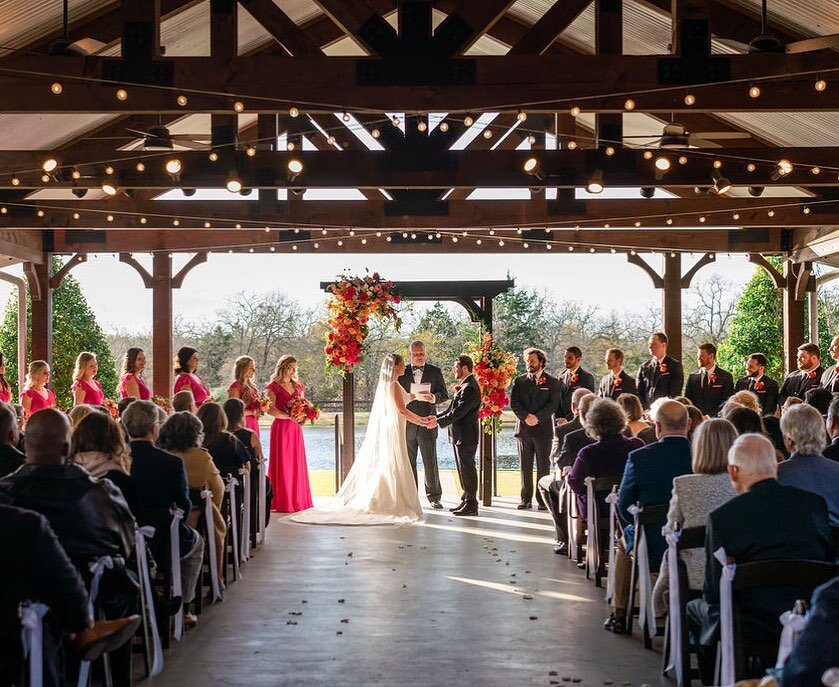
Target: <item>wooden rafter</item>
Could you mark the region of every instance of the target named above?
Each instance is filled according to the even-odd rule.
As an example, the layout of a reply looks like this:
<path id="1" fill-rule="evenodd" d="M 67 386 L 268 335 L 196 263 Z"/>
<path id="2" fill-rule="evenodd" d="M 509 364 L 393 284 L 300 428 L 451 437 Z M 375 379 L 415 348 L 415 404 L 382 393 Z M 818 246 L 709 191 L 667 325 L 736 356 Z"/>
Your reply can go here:
<path id="1" fill-rule="evenodd" d="M 277 5 L 271 0 L 240 0 L 240 4 L 258 21 L 285 50 L 289 55 L 298 56 L 313 56 L 322 55 L 322 51 L 314 41 Z"/>
<path id="2" fill-rule="evenodd" d="M 557 39 L 562 32 L 591 4 L 592 0 L 557 0 L 545 13 L 511 48 L 508 55 L 523 54 L 538 55 L 545 52 Z"/>
<path id="3" fill-rule="evenodd" d="M 482 0 L 478 2 L 471 0 L 461 0 L 436 29 L 433 42 L 440 57 L 447 57 L 464 53 L 503 16 L 509 7 L 514 4 L 514 0 Z"/>

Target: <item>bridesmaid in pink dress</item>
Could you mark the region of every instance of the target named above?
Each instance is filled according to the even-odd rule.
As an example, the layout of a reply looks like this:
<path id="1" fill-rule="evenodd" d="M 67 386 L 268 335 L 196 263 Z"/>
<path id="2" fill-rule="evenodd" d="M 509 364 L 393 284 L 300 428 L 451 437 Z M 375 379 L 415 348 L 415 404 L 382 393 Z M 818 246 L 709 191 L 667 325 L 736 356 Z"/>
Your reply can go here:
<path id="1" fill-rule="evenodd" d="M 27 420 L 33 413 L 46 408 L 55 407 L 56 399 L 54 393 L 45 387 L 50 379 L 50 367 L 44 360 L 37 360 L 30 363 L 25 383 L 25 389 L 21 397 L 21 404 L 24 410 L 24 419 Z"/>
<path id="2" fill-rule="evenodd" d="M 73 405 L 101 405 L 105 399 L 100 383 L 94 378 L 98 372 L 98 362 L 96 354 L 91 352 L 82 352 L 77 357 L 73 374 L 73 383 L 71 387 L 73 398 Z"/>
<path id="3" fill-rule="evenodd" d="M 228 397 L 241 399 L 245 407 L 245 427 L 255 433 L 258 439 L 260 435 L 259 420 L 261 414 L 260 393 L 253 381 L 255 370 L 255 361 L 249 356 L 241 356 L 236 359 L 234 369 L 234 380 L 227 389 Z"/>
<path id="4" fill-rule="evenodd" d="M 121 375 L 117 388 L 121 398 L 133 397 L 139 400 L 151 400 L 151 391 L 142 376 L 143 371 L 146 365 L 146 358 L 143 349 L 132 347 L 126 351 L 122 364 Z"/>
<path id="5" fill-rule="evenodd" d="M 6 366 L 4 353 L 0 352 L 0 402 L 6 403 L 10 403 L 12 394 L 10 386 L 5 378 Z"/>
<path id="6" fill-rule="evenodd" d="M 196 349 L 188 347 L 182 347 L 177 352 L 174 362 L 174 372 L 176 376 L 174 387 L 175 394 L 182 390 L 187 390 L 192 392 L 196 407 L 199 407 L 210 398 L 210 392 L 196 372 L 199 360 Z"/>
<path id="7" fill-rule="evenodd" d="M 297 360 L 289 355 L 284 355 L 279 359 L 271 382 L 266 389 L 271 404 L 267 412 L 275 418 L 271 426 L 269 463 L 268 470 L 269 479 L 274 488 L 272 511 L 288 513 L 307 509 L 313 506 L 311 494 L 302 428 L 288 413 L 288 403 L 295 396 L 303 396 L 305 388 L 297 378 Z"/>

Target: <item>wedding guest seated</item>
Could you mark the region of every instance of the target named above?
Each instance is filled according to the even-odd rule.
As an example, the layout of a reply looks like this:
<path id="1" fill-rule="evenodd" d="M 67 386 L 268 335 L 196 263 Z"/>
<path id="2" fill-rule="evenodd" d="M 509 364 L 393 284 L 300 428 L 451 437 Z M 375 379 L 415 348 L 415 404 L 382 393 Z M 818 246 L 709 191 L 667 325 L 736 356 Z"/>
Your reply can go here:
<path id="1" fill-rule="evenodd" d="M 728 453 L 728 473 L 738 496 L 711 512 L 706 523 L 706 567 L 703 597 L 689 602 L 687 606 L 688 627 L 697 644 L 700 673 L 704 686 L 713 684 L 716 647 L 719 637 L 720 598 L 719 590 L 722 567 L 713 554 L 721 547 L 737 564 L 778 558 L 825 561 L 832 561 L 834 557 L 826 504 L 821 497 L 803 490 L 779 484 L 776 478 L 778 466 L 771 441 L 761 435 L 747 434 L 737 438 Z M 797 599 L 809 596 L 809 591 L 787 587 L 750 590 L 739 595 L 738 603 L 743 621 L 743 632 L 751 638 L 777 642 L 782 631 L 778 619 L 783 612 L 791 609 Z"/>
<path id="2" fill-rule="evenodd" d="M 652 423 L 647 427 L 638 432 L 637 437 L 641 439 L 647 445 L 657 442 L 659 438 L 656 433 L 656 424 L 652 421 L 658 408 L 665 402 L 671 400 L 667 398 L 660 398 L 655 400 L 649 410 L 648 415 Z"/>
<path id="3" fill-rule="evenodd" d="M 776 450 L 776 454 L 779 462 L 786 460 L 789 456 L 780 427 L 780 418 L 773 415 L 764 415 L 762 419 L 766 435 L 772 442 Z"/>
<path id="4" fill-rule="evenodd" d="M 816 408 L 823 417 L 827 415 L 829 406 L 833 398 L 833 394 L 827 389 L 823 387 L 816 387 L 818 388 L 808 390 L 805 394 L 804 403 Z"/>
<path id="5" fill-rule="evenodd" d="M 798 637 L 792 651 L 783 667 L 782 680 L 782 687 L 797 687 L 822 684 L 822 676 L 830 669 L 839 666 L 839 594 L 839 576 L 814 590 L 809 608 L 807 624 Z"/>
<path id="6" fill-rule="evenodd" d="M 188 390 L 183 390 L 174 394 L 172 398 L 172 406 L 173 412 L 181 412 L 185 411 L 192 412 L 193 414 L 197 413 L 197 406 L 192 391 Z"/>
<path id="7" fill-rule="evenodd" d="M 108 479 L 119 488 L 133 514 L 137 508 L 137 497 L 135 485 L 130 475 L 131 458 L 128 448 L 123 438 L 123 432 L 118 423 L 105 413 L 96 411 L 90 413 L 75 425 L 72 436 L 70 460 L 83 467 L 95 477 Z"/>
<path id="8" fill-rule="evenodd" d="M 688 438 L 691 439 L 699 425 L 703 423 L 707 418 L 697 406 L 686 406 L 689 418 L 689 425 Z"/>
<path id="9" fill-rule="evenodd" d="M 669 526 L 674 530 L 700 526 L 704 527 L 709 513 L 736 496 L 727 472 L 727 454 L 738 435 L 734 425 L 725 419 L 715 418 L 704 421 L 694 433 L 691 443 L 691 458 L 692 473 L 675 477 L 667 520 Z M 704 582 L 704 551 L 686 550 L 679 554 L 687 569 L 689 589 L 701 590 Z M 656 616 L 666 615 L 668 610 L 667 594 L 669 589 L 668 551 L 665 551 L 654 590 L 653 601 Z"/>
<path id="10" fill-rule="evenodd" d="M 560 463 L 561 449 L 566 446 L 565 438 L 569 435 L 582 430 L 585 411 L 590 402 L 583 404 L 583 400 L 591 396 L 593 401 L 595 397 L 588 389 L 579 388 L 572 395 L 571 405 L 574 415 L 574 419 L 563 423 L 554 430 L 554 442 L 551 457 L 557 469 L 556 473 L 544 476 L 537 482 L 537 488 L 554 520 L 556 535 L 555 553 L 561 554 L 566 551 L 568 540 L 565 509 L 565 483 L 561 478 L 562 467 Z"/>
<path id="11" fill-rule="evenodd" d="M 4 649 L 0 653 L 0 685 L 17 685 L 23 663 L 23 654 L 20 640 L 21 630 L 17 607 L 23 602 L 40 602 L 50 608 L 43 620 L 43 687 L 59 687 L 65 684 L 61 639 L 64 632 L 69 635 L 69 647 L 82 658 L 91 660 L 124 644 L 133 634 L 140 622 L 139 615 L 94 623 L 88 612 L 88 592 L 84 582 L 44 516 L 36 512 L 6 505 L 0 505 L 0 592 L 0 641 Z"/>
<path id="12" fill-rule="evenodd" d="M 676 396 L 671 399 L 687 407 L 692 406 L 693 403 L 687 396 L 681 395 Z"/>
<path id="13" fill-rule="evenodd" d="M 247 450 L 240 440 L 227 430 L 227 418 L 220 403 L 206 402 L 198 410 L 197 415 L 203 426 L 204 434 L 203 447 L 207 449 L 223 478 L 232 475 L 238 478 L 239 469 L 250 465 Z"/>
<path id="14" fill-rule="evenodd" d="M 108 619 L 119 618 L 133 613 L 138 605 L 137 583 L 128 573 L 125 562 L 133 553 L 136 524 L 127 504 L 117 488 L 107 480 L 97 480 L 81 467 L 68 462 L 71 440 L 71 428 L 67 416 L 54 408 L 47 408 L 33 414 L 27 424 L 27 453 L 25 466 L 0 481 L 0 500 L 21 508 L 37 511 L 46 517 L 60 542 L 82 576 L 87 580 L 90 574 L 88 564 L 94 557 L 113 556 L 115 567 L 105 571 L 97 601 Z M 115 684 L 130 685 L 131 667 L 131 646 L 127 643 L 111 655 Z"/>
<path id="15" fill-rule="evenodd" d="M 223 569 L 224 549 L 227 526 L 221 514 L 220 510 L 224 495 L 224 484 L 209 452 L 200 446 L 203 439 L 203 428 L 200 420 L 191 413 L 183 411 L 174 413 L 162 424 L 157 441 L 158 447 L 181 458 L 185 466 L 189 489 L 196 490 L 208 489 L 212 492 L 213 512 L 213 525 L 215 534 L 217 565 L 219 575 Z M 202 503 L 196 503 L 187 515 L 190 527 L 195 528 L 204 510 Z"/>
<path id="16" fill-rule="evenodd" d="M 826 429 L 830 443 L 826 447 L 822 453 L 826 457 L 834 461 L 839 461 L 839 395 L 831 401 L 828 411 L 825 423 Z"/>
<path id="17" fill-rule="evenodd" d="M 252 504 L 257 502 L 259 487 L 257 480 L 257 469 L 259 464 L 263 459 L 263 450 L 257 434 L 245 426 L 245 409 L 243 401 L 237 398 L 228 398 L 223 405 L 228 424 L 228 430 L 241 441 L 247 451 L 251 468 L 251 492 Z M 270 519 L 270 507 L 273 497 L 273 488 L 269 479 L 265 476 L 266 485 L 265 522 L 268 523 Z M 256 526 L 256 512 L 255 509 L 252 513 L 252 525 Z"/>
<path id="18" fill-rule="evenodd" d="M 729 400 L 733 402 L 751 409 L 755 412 L 762 415 L 763 412 L 759 397 L 754 392 L 747 390 L 740 390 L 732 395 Z"/>
<path id="19" fill-rule="evenodd" d="M 19 440 L 16 447 L 20 452 L 25 453 L 25 436 L 24 432 L 25 420 L 25 414 L 23 406 L 18 403 L 11 403 L 13 404 L 8 404 L 13 410 L 16 416 L 19 430 Z"/>
<path id="20" fill-rule="evenodd" d="M 759 414 L 752 409 L 744 406 L 728 408 L 723 417 L 732 423 L 740 434 L 752 433 L 765 434 L 765 428 L 762 420 Z"/>
<path id="21" fill-rule="evenodd" d="M 627 422 L 626 429 L 628 434 L 633 437 L 637 436 L 639 432 L 651 426 L 643 420 L 643 410 L 640 400 L 637 395 L 628 393 L 622 393 L 616 400 L 624 411 L 627 417 Z"/>
<path id="22" fill-rule="evenodd" d="M 689 421 L 685 406 L 673 400 L 663 400 L 654 410 L 652 415 L 659 441 L 632 451 L 628 456 L 619 491 L 617 507 L 620 518 L 625 523 L 622 542 L 618 547 L 615 571 L 615 587 L 612 601 L 613 612 L 604 624 L 605 629 L 617 634 L 626 633 L 626 615 L 632 564 L 629 555 L 635 543 L 633 517 L 628 508 L 637 503 L 648 506 L 664 504 L 670 502 L 674 477 L 691 473 L 691 451 L 687 436 Z M 651 573 L 658 570 L 666 547 L 665 541 L 661 533 L 663 522 L 644 526 Z"/>
<path id="23" fill-rule="evenodd" d="M 117 404 L 118 412 L 119 417 L 121 418 L 127 407 L 132 403 L 138 399 L 133 396 L 128 396 L 120 399 Z"/>
<path id="24" fill-rule="evenodd" d="M 93 405 L 85 404 L 79 404 L 72 407 L 67 413 L 69 419 L 72 427 L 74 427 L 85 417 L 96 410 Z"/>
<path id="25" fill-rule="evenodd" d="M 584 480 L 588 477 L 598 478 L 623 475 L 628 454 L 635 449 L 643 447 L 643 442 L 635 437 L 628 437 L 623 434 L 626 424 L 626 415 L 620 406 L 613 400 L 604 398 L 597 398 L 590 405 L 585 414 L 585 432 L 594 442 L 580 449 L 567 478 L 569 488 L 576 494 L 580 518 L 578 522 L 582 525 L 587 516 L 587 486 Z M 596 494 L 598 501 L 603 502 L 609 491 Z"/>
<path id="26" fill-rule="evenodd" d="M 823 456 L 822 452 L 826 446 L 826 438 L 823 420 L 818 410 L 807 404 L 800 404 L 787 412 L 781 419 L 781 429 L 790 454 L 790 459 L 778 465 L 778 480 L 782 485 L 796 487 L 819 495 L 826 501 L 832 526 L 839 526 L 839 464 Z"/>
<path id="27" fill-rule="evenodd" d="M 572 467 L 581 449 L 595 441 L 584 428 L 588 410 L 591 408 L 598 397 L 591 393 L 581 397 L 578 406 L 578 415 L 583 426 L 579 429 L 569 433 L 564 436 L 562 444 L 556 464 L 558 468 Z"/>
<path id="28" fill-rule="evenodd" d="M 17 449 L 19 438 L 18 420 L 12 408 L 3 402 L 0 406 L 0 479 L 14 472 L 25 463 L 25 455 Z"/>
<path id="29" fill-rule="evenodd" d="M 125 411 L 122 421 L 130 438 L 131 464 L 131 475 L 137 488 L 138 513 L 145 509 L 164 509 L 175 505 L 187 514 L 191 512 L 192 505 L 189 498 L 185 466 L 182 459 L 153 445 L 159 434 L 159 417 L 156 404 L 150 401 L 134 401 Z M 196 583 L 202 567 L 204 544 L 198 533 L 185 522 L 181 520 L 179 532 L 183 602 L 188 603 L 194 599 Z M 156 560 L 164 561 L 169 553 L 164 546 L 168 533 L 156 532 L 149 545 Z M 184 621 L 190 626 L 198 620 L 188 613 Z"/>
<path id="30" fill-rule="evenodd" d="M 804 402 L 803 399 L 795 396 L 788 396 L 784 402 L 781 406 L 781 414 L 782 416 L 791 408 L 796 405 Z"/>

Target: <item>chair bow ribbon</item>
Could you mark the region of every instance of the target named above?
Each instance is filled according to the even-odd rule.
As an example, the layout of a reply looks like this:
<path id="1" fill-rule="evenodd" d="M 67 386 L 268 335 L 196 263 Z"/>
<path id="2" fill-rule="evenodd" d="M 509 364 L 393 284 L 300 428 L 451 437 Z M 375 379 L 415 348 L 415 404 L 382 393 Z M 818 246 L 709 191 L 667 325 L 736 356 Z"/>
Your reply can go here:
<path id="1" fill-rule="evenodd" d="M 233 558 L 235 575 L 237 579 L 241 576 L 240 567 L 239 547 L 238 506 L 236 496 L 236 488 L 239 484 L 239 480 L 230 474 L 227 479 L 225 489 L 229 493 L 230 503 L 232 532 L 231 537 L 233 549 Z"/>
<path id="2" fill-rule="evenodd" d="M 609 505 L 609 545 L 608 564 L 607 583 L 605 601 L 611 602 L 614 593 L 615 583 L 616 543 L 616 531 L 615 527 L 616 517 L 616 506 L 618 499 L 618 494 L 614 485 L 611 493 L 605 498 L 605 502 Z"/>
<path id="3" fill-rule="evenodd" d="M 730 562 L 723 547 L 719 547 L 713 554 L 722 566 L 720 582 L 720 684 L 726 686 L 735 684 L 735 670 L 734 645 L 732 584 L 736 574 L 736 563 Z"/>
<path id="4" fill-rule="evenodd" d="M 181 597 L 182 602 L 178 611 L 175 616 L 174 637 L 176 641 L 180 641 L 183 635 L 183 622 L 184 618 L 182 581 L 181 574 L 181 560 L 179 527 L 184 515 L 184 511 L 174 506 L 170 511 L 172 515 L 172 519 L 170 525 L 170 561 L 172 597 Z"/>
<path id="5" fill-rule="evenodd" d="M 215 602 L 221 599 L 221 594 L 218 577 L 219 573 L 216 551 L 215 526 L 213 511 L 212 492 L 208 489 L 203 489 L 200 495 L 204 502 L 204 510 L 207 532 L 207 545 L 209 549 L 209 562 L 211 581 L 212 597 L 212 601 Z"/>
<path id="6" fill-rule="evenodd" d="M 786 661 L 794 646 L 798 636 L 806 626 L 809 619 L 809 615 L 802 615 L 790 611 L 786 611 L 781 615 L 779 619 L 783 627 L 780 640 L 776 664 L 776 669 L 782 669 Z"/>
<path id="7" fill-rule="evenodd" d="M 251 514 L 252 510 L 251 499 L 250 472 L 244 469 L 240 471 L 243 488 L 243 521 L 241 531 L 240 554 L 240 563 L 246 563 L 249 559 Z"/>
<path id="8" fill-rule="evenodd" d="M 266 519 L 267 482 L 265 461 L 263 457 L 258 464 L 258 498 L 257 527 L 258 541 L 260 545 L 264 543 L 265 535 Z"/>
<path id="9" fill-rule="evenodd" d="M 145 540 L 153 537 L 155 533 L 155 528 L 150 526 L 144 526 L 138 528 L 135 534 L 135 553 L 138 570 L 141 580 L 142 594 L 146 601 L 145 603 L 148 617 L 147 621 L 152 633 L 153 658 L 150 673 L 152 677 L 161 674 L 163 667 L 163 653 L 156 615 L 153 590 L 149 570 Z"/>
<path id="10" fill-rule="evenodd" d="M 29 681 L 30 687 L 42 687 L 43 683 L 43 619 L 50 609 L 45 604 L 36 602 L 30 602 L 19 605 L 19 615 L 21 623 L 21 640 L 24 658 L 28 658 L 30 680 Z"/>
<path id="11" fill-rule="evenodd" d="M 635 517 L 635 543 L 635 555 L 639 572 L 639 623 L 642 629 L 646 629 L 652 636 L 655 632 L 655 618 L 652 606 L 651 581 L 645 527 L 639 525 L 637 516 L 645 509 L 639 504 L 632 504 L 627 511 Z"/>
<path id="12" fill-rule="evenodd" d="M 596 575 L 600 565 L 600 555 L 599 536 L 598 515 L 595 497 L 594 484 L 595 478 L 591 476 L 587 476 L 584 481 L 586 485 L 587 493 L 586 513 L 587 523 L 587 534 L 586 561 L 587 571 L 592 572 Z"/>
<path id="13" fill-rule="evenodd" d="M 94 606 L 98 593 L 101 580 L 105 569 L 113 569 L 114 565 L 114 561 L 111 555 L 97 557 L 90 561 L 88 566 L 89 570 L 92 574 L 90 589 L 88 600 L 88 615 L 94 618 Z M 90 665 L 90 661 L 81 661 L 79 670 L 78 687 L 86 687 L 89 681 Z"/>
<path id="14" fill-rule="evenodd" d="M 665 670 L 675 669 L 678 684 L 683 684 L 682 645 L 681 612 L 681 605 L 678 570 L 678 543 L 682 534 L 679 529 L 673 529 L 668 522 L 662 529 L 662 534 L 667 542 L 668 572 L 669 622 L 669 643 L 670 647 L 669 660 Z"/>

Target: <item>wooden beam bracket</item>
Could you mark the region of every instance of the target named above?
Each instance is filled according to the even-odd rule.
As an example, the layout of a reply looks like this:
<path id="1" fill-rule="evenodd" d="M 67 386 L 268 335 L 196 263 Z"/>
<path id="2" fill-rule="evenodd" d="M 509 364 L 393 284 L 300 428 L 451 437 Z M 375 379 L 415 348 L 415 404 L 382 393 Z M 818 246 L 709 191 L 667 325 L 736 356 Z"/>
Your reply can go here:
<path id="1" fill-rule="evenodd" d="M 776 288 L 782 289 L 786 287 L 786 280 L 782 274 L 770 263 L 766 259 L 763 255 L 756 253 L 748 253 L 748 260 L 765 270 L 772 280 Z"/>
<path id="2" fill-rule="evenodd" d="M 66 275 L 75 267 L 80 264 L 87 261 L 87 253 L 76 253 L 62 266 L 60 270 L 50 277 L 50 289 L 57 289 L 61 284 Z"/>
<path id="3" fill-rule="evenodd" d="M 636 253 L 631 252 L 627 254 L 627 261 L 632 264 L 634 264 L 644 270 L 650 277 L 653 283 L 654 288 L 660 289 L 664 287 L 664 278 L 642 258 Z"/>
<path id="4" fill-rule="evenodd" d="M 793 264 L 793 268 L 795 275 L 795 287 L 794 291 L 795 299 L 802 302 L 806 297 L 807 292 L 815 290 L 815 280 L 812 273 L 812 262 L 805 262 L 803 263 Z"/>
<path id="5" fill-rule="evenodd" d="M 681 277 L 681 288 L 686 289 L 690 287 L 693 278 L 701 268 L 715 261 L 716 258 L 714 253 L 706 253 Z"/>
<path id="6" fill-rule="evenodd" d="M 192 269 L 201 264 L 207 262 L 208 257 L 208 253 L 204 251 L 195 254 L 172 278 L 171 283 L 172 288 L 181 288 L 185 278 Z"/>
<path id="7" fill-rule="evenodd" d="M 153 288 L 154 280 L 152 276 L 133 256 L 133 254 L 126 252 L 121 252 L 119 255 L 119 261 L 129 265 L 135 269 L 143 281 L 144 287 L 149 289 Z"/>

